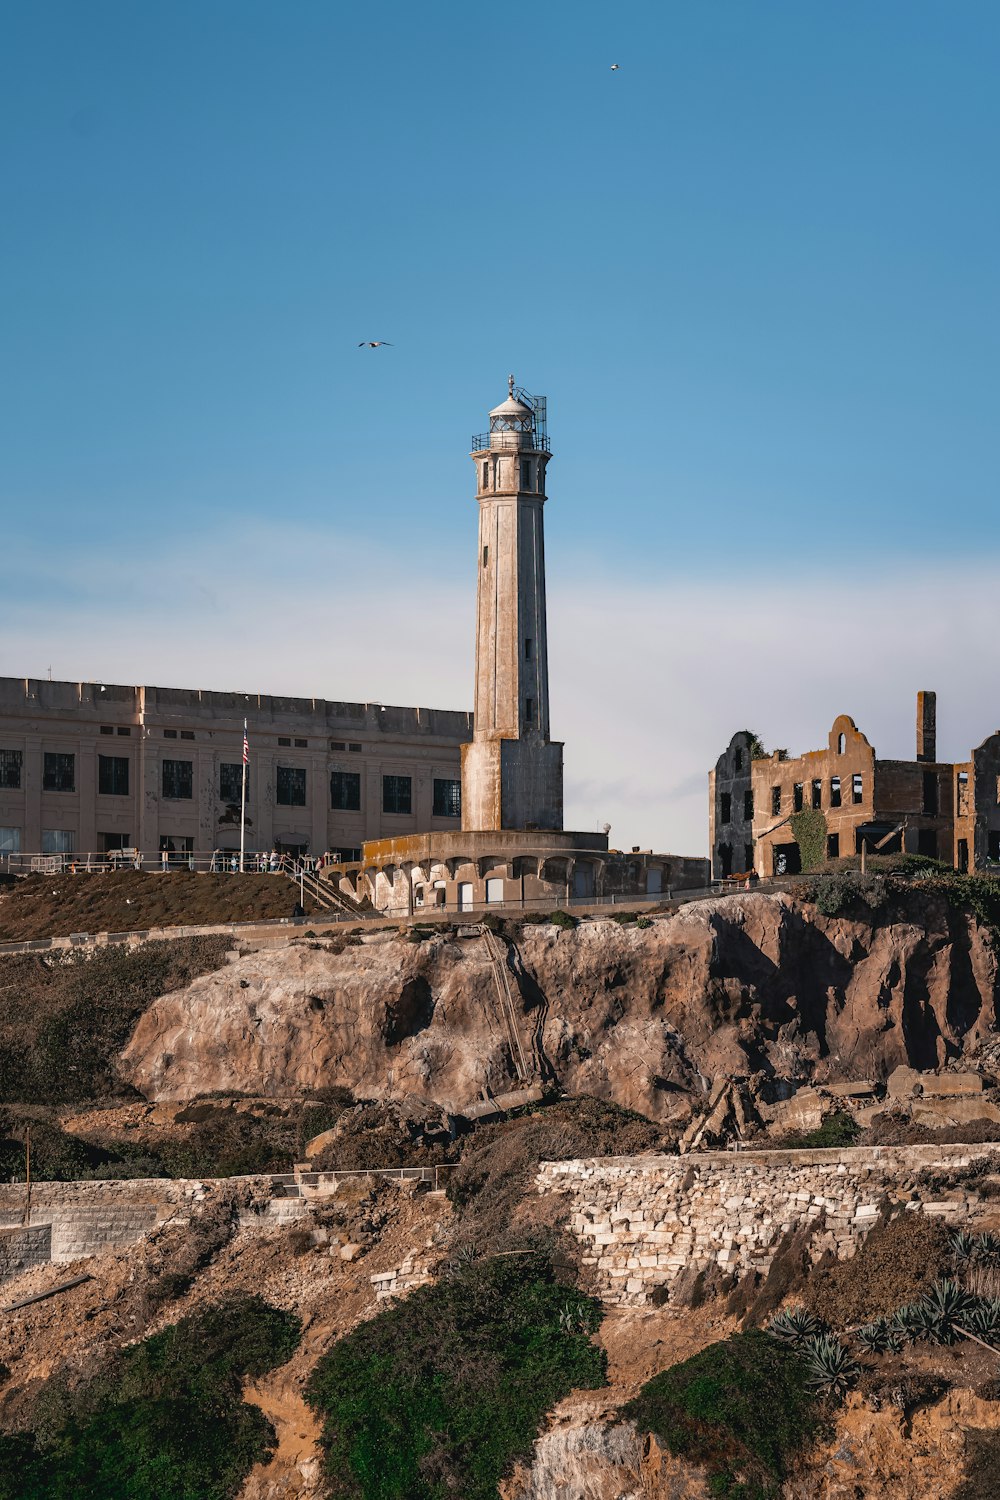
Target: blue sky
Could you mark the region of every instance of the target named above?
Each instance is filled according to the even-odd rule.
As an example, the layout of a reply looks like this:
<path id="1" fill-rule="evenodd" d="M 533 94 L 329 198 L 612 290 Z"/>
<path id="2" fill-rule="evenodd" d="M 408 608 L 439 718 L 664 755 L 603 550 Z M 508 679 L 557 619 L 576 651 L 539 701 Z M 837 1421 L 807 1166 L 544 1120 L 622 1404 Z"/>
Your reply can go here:
<path id="1" fill-rule="evenodd" d="M 958 629 L 974 587 L 981 673 L 996 684 L 995 616 L 980 614 L 999 540 L 996 499 L 1000 230 L 999 8 L 939 0 L 697 0 L 668 4 L 368 4 L 20 2 L 3 7 L 0 53 L 0 478 L 6 585 L 0 603 L 0 673 L 139 679 L 297 691 L 465 706 L 469 700 L 475 511 L 468 439 L 504 392 L 506 372 L 549 397 L 554 459 L 547 516 L 553 616 L 553 701 L 572 785 L 599 784 L 628 842 L 704 843 L 702 794 L 676 792 L 716 758 L 723 721 L 799 750 L 821 742 L 836 713 L 868 700 L 887 754 L 909 753 L 912 688 L 937 685 L 947 723 L 949 681 L 919 681 L 927 611 Z M 644 765 L 623 769 L 613 726 L 626 676 L 608 663 L 607 695 L 591 703 L 589 667 L 611 640 L 649 694 L 637 723 Z M 981 677 L 950 705 L 957 747 L 979 741 L 1000 719 Z M 862 661 L 836 649 L 845 608 L 871 621 Z M 691 659 L 701 686 L 677 727 L 669 707 Z M 256 607 L 235 622 L 231 603 L 241 589 Z M 355 346 L 369 336 L 394 342 L 374 355 Z M 892 710 L 873 683 L 891 671 Z"/>

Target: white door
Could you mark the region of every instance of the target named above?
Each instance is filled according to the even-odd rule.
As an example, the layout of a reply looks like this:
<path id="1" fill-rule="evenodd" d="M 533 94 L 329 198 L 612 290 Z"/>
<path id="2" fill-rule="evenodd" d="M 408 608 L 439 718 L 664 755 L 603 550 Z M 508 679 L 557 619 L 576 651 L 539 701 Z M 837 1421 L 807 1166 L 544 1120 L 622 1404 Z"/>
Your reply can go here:
<path id="1" fill-rule="evenodd" d="M 473 884 L 470 882 L 460 882 L 458 887 L 459 909 L 464 910 L 471 909 L 473 905 Z"/>
<path id="2" fill-rule="evenodd" d="M 647 870 L 646 887 L 647 894 L 654 895 L 658 895 L 662 893 L 662 869 L 658 868 L 651 868 Z"/>
<path id="3" fill-rule="evenodd" d="M 503 878 L 488 878 L 486 884 L 486 897 L 487 903 L 501 903 L 504 898 L 504 882 Z"/>

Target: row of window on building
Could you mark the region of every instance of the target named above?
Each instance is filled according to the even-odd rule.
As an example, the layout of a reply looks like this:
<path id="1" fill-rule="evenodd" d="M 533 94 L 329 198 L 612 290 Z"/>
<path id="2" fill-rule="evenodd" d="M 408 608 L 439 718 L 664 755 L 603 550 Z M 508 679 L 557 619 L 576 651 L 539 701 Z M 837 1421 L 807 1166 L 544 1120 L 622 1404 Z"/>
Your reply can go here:
<path id="1" fill-rule="evenodd" d="M 161 764 L 161 793 L 164 800 L 179 801 L 194 800 L 194 764 L 192 760 L 164 759 Z M 74 753 L 44 752 L 42 782 L 43 791 L 73 793 L 77 790 Z M 129 796 L 130 787 L 130 758 L 98 755 L 98 795 Z M 276 766 L 275 799 L 278 806 L 307 806 L 307 770 L 303 767 Z M 332 811 L 361 811 L 361 773 L 335 770 L 330 775 L 330 800 Z M 401 775 L 382 776 L 382 812 L 409 816 L 412 812 L 412 777 Z M 458 818 L 461 814 L 461 783 L 459 779 L 433 778 L 433 817 Z M 239 762 L 219 765 L 219 800 L 229 805 L 240 804 L 243 792 L 243 764 Z M 0 750 L 0 790 L 18 790 L 22 787 L 23 751 Z M 250 777 L 247 773 L 246 797 L 250 799 Z"/>
<path id="2" fill-rule="evenodd" d="M 843 806 L 843 791 L 841 777 L 832 777 L 829 783 L 828 807 L 835 808 Z M 862 805 L 864 798 L 863 775 L 857 773 L 851 777 L 851 800 L 853 805 Z M 732 822 L 732 794 L 724 791 L 720 796 L 720 823 L 724 825 Z M 779 816 L 785 811 L 783 787 L 776 785 L 771 788 L 771 814 Z M 810 804 L 813 809 L 821 809 L 823 805 L 823 781 L 817 778 L 810 783 Z M 805 805 L 806 783 L 794 783 L 792 790 L 792 812 L 802 811 Z M 743 820 L 748 821 L 754 817 L 754 796 L 752 790 L 746 790 L 743 799 Z"/>

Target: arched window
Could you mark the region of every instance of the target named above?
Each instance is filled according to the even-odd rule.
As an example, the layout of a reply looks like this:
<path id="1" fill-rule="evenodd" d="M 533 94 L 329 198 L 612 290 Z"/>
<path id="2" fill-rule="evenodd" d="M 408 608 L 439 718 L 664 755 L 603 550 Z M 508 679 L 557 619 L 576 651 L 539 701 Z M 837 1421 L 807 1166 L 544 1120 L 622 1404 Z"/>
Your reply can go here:
<path id="1" fill-rule="evenodd" d="M 840 733 L 838 739 L 838 754 L 844 754 L 846 749 L 846 736 L 844 733 Z"/>

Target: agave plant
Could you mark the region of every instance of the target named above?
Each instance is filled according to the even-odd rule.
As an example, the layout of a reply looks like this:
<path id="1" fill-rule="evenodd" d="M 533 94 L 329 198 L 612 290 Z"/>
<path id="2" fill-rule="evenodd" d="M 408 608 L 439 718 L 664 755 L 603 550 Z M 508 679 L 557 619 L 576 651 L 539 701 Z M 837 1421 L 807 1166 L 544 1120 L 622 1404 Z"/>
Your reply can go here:
<path id="1" fill-rule="evenodd" d="M 921 1303 L 912 1303 L 899 1308 L 889 1321 L 889 1326 L 901 1342 L 914 1341 L 927 1336 L 929 1317 L 926 1310 Z"/>
<path id="2" fill-rule="evenodd" d="M 1000 1299 L 983 1299 L 969 1309 L 958 1318 L 959 1325 L 984 1341 L 993 1345 L 1000 1345 Z"/>
<path id="3" fill-rule="evenodd" d="M 961 1268 L 967 1265 L 974 1257 L 975 1239 L 968 1231 L 960 1230 L 951 1235 L 950 1249 L 951 1257 L 957 1267 Z"/>
<path id="4" fill-rule="evenodd" d="M 865 1352 L 872 1354 L 891 1352 L 897 1352 L 901 1349 L 903 1340 L 901 1332 L 893 1320 L 883 1317 L 857 1330 L 855 1337 L 858 1344 Z"/>
<path id="5" fill-rule="evenodd" d="M 956 1342 L 964 1318 L 968 1316 L 976 1305 L 975 1299 L 955 1280 L 946 1278 L 935 1283 L 918 1305 L 923 1315 L 923 1331 L 921 1335 L 933 1343 L 950 1344 Z"/>
<path id="6" fill-rule="evenodd" d="M 823 1334 L 807 1340 L 801 1351 L 807 1370 L 807 1385 L 816 1392 L 842 1398 L 860 1373 L 859 1366 L 844 1345 L 834 1336 Z"/>
<path id="7" fill-rule="evenodd" d="M 1000 1267 L 1000 1236 L 987 1230 L 974 1236 L 972 1258 L 977 1264 L 992 1268 Z"/>
<path id="8" fill-rule="evenodd" d="M 784 1310 L 776 1315 L 767 1326 L 767 1330 L 773 1337 L 796 1349 L 802 1348 L 808 1341 L 822 1334 L 823 1326 L 819 1319 L 802 1306 Z"/>

